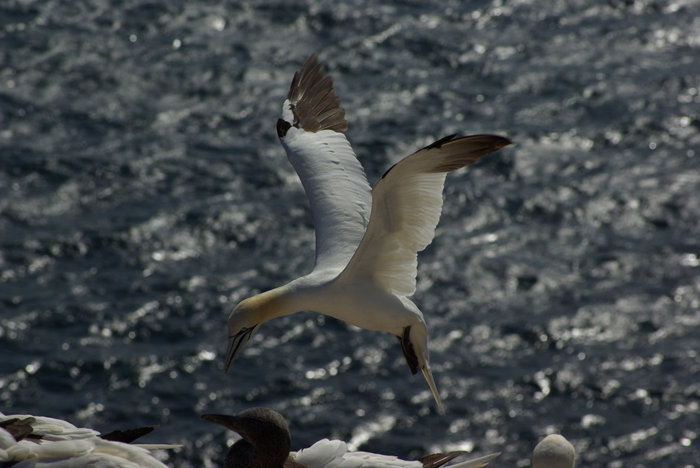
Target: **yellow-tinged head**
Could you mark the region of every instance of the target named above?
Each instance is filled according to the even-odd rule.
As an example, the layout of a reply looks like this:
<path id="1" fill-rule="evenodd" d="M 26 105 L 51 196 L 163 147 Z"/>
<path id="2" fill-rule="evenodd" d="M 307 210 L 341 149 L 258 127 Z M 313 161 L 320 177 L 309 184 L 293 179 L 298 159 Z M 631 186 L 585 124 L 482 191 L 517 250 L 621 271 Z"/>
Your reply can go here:
<path id="1" fill-rule="evenodd" d="M 231 313 L 228 320 L 229 341 L 226 356 L 224 372 L 226 373 L 234 360 L 242 348 L 248 341 L 262 323 L 275 317 L 284 315 L 286 311 L 282 307 L 285 302 L 282 296 L 284 292 L 283 288 L 277 288 L 245 299 L 238 304 Z"/>

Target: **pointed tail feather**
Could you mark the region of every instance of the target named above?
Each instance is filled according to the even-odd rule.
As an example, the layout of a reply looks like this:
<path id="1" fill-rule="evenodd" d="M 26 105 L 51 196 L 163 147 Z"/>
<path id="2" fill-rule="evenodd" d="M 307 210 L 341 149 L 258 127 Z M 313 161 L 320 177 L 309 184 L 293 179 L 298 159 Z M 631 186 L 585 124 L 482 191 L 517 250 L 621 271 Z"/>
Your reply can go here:
<path id="1" fill-rule="evenodd" d="M 459 463 L 451 465 L 446 468 L 482 468 L 486 466 L 489 462 L 501 454 L 499 452 L 491 454 Z"/>
<path id="2" fill-rule="evenodd" d="M 444 408 L 441 402 L 436 385 L 433 378 L 431 371 L 429 367 L 426 362 L 426 364 L 421 370 L 429 386 L 433 396 L 438 406 L 438 410 L 440 414 L 444 414 Z"/>

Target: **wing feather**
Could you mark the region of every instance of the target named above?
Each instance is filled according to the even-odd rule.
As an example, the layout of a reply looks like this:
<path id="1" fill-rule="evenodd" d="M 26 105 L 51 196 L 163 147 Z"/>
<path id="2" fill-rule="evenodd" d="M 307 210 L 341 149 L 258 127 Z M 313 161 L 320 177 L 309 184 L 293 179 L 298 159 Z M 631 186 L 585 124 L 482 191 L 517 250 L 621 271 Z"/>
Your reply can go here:
<path id="1" fill-rule="evenodd" d="M 412 295 L 415 291 L 417 268 L 417 252 L 421 251 L 432 241 L 441 213 L 443 199 L 442 194 L 446 173 L 477 161 L 481 157 L 511 143 L 507 138 L 490 135 L 478 135 L 456 138 L 453 134 L 428 146 L 405 158 L 388 170 L 373 189 L 371 216 L 366 232 L 356 252 L 341 275 L 345 278 L 366 279 L 398 295 Z"/>
<path id="2" fill-rule="evenodd" d="M 298 174 L 309 200 L 315 227 L 316 241 L 316 258 L 314 271 L 331 270 L 338 272 L 344 268 L 359 244 L 367 226 L 371 207 L 371 190 L 363 169 L 343 132 L 347 127 L 344 111 L 334 90 L 332 80 L 317 61 L 316 55 L 312 55 L 294 76 L 289 92 L 283 106 L 283 114 L 277 125 L 278 134 L 290 162 Z"/>

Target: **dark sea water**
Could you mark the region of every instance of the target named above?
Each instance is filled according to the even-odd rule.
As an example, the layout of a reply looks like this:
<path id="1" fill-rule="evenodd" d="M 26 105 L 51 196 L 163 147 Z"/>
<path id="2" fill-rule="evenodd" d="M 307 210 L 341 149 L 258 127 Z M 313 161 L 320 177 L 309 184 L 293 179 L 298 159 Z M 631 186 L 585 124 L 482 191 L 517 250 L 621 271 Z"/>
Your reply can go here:
<path id="1" fill-rule="evenodd" d="M 250 2 L 135 0 L 48 1 L 4 0 L 0 4 L 0 411 L 58 417 L 103 431 L 146 424 L 162 425 L 146 441 L 184 444 L 182 450 L 162 456 L 172 467 L 218 467 L 233 435 L 199 420 L 199 414 L 268 406 L 283 412 L 290 424 L 294 449 L 324 437 L 344 438 L 360 449 L 413 457 L 441 449 L 467 448 L 478 454 L 502 451 L 493 467 L 527 467 L 532 448 L 547 432 L 561 432 L 577 447 L 579 467 L 700 467 L 700 4 L 697 0 L 333 2 L 292 1 Z M 508 136 L 517 143 L 447 178 L 443 215 L 434 243 L 421 254 L 416 301 L 425 313 L 431 337 L 431 362 L 447 411 L 439 415 L 421 375 L 411 376 L 395 338 L 306 312 L 265 323 L 226 376 L 223 372 L 227 315 L 238 300 L 307 273 L 313 264 L 313 229 L 306 198 L 275 134 L 275 123 L 294 71 L 315 50 L 327 65 L 348 115 L 348 136 L 372 183 L 396 160 L 444 135 L 488 132 Z"/>

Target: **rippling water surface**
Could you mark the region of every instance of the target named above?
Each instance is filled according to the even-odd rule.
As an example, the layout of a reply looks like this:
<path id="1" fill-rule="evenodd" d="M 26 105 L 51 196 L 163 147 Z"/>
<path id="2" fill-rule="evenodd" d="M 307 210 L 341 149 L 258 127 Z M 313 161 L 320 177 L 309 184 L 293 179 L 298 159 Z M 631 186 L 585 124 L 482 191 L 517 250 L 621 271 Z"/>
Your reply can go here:
<path id="1" fill-rule="evenodd" d="M 361 449 L 414 457 L 439 449 L 467 448 L 479 453 L 503 451 L 493 466 L 526 466 L 532 447 L 546 432 L 561 431 L 579 450 L 579 466 L 698 466 L 700 418 L 700 94 L 700 5 L 695 1 L 517 1 L 297 2 L 33 1 L 6 0 L 0 8 L 0 410 L 60 417 L 104 431 L 142 424 L 162 425 L 148 440 L 185 444 L 166 459 L 174 467 L 218 466 L 233 436 L 197 419 L 204 412 L 234 412 L 258 404 L 273 407 L 289 418 L 295 448 L 325 437 L 343 438 Z M 448 413 L 439 416 L 422 377 L 410 375 L 395 338 L 305 312 L 264 324 L 227 376 L 222 373 L 227 312 L 243 297 L 276 286 L 311 269 L 314 231 L 304 193 L 277 140 L 274 126 L 293 73 L 313 50 L 325 61 L 347 112 L 350 139 L 372 183 L 399 158 L 446 134 L 487 132 L 507 135 L 517 143 L 447 178 L 443 216 L 435 242 L 421 255 L 416 301 L 425 312 L 431 336 L 431 361 Z"/>

